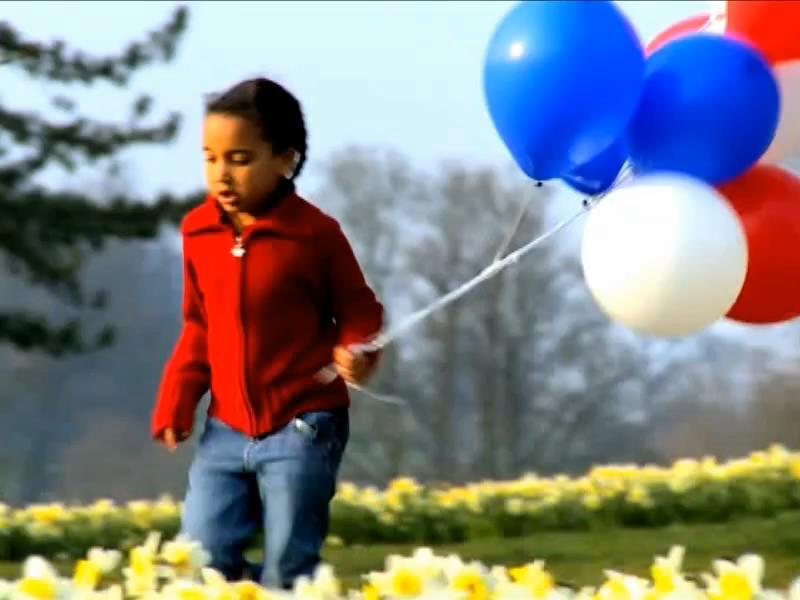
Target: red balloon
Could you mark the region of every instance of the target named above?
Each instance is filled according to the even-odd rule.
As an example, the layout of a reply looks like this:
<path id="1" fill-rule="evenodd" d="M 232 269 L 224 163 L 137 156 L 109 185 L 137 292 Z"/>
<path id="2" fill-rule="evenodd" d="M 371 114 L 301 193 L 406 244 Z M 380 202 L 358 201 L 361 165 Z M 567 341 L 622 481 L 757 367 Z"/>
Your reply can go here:
<path id="1" fill-rule="evenodd" d="M 727 17 L 725 34 L 748 42 L 759 50 L 771 64 L 800 58 L 800 0 L 728 0 L 726 4 Z"/>
<path id="2" fill-rule="evenodd" d="M 718 187 L 736 211 L 745 230 L 749 253 L 748 268 L 743 288 L 737 300 L 726 316 L 732 320 L 753 324 L 780 323 L 800 316 L 800 178 L 775 165 L 759 164 L 739 177 Z"/>
<path id="3" fill-rule="evenodd" d="M 699 32 L 711 20 L 711 15 L 707 14 L 700 14 L 676 22 L 655 36 L 645 47 L 645 52 L 648 56 L 653 53 L 661 47 L 669 42 L 681 37 Z"/>

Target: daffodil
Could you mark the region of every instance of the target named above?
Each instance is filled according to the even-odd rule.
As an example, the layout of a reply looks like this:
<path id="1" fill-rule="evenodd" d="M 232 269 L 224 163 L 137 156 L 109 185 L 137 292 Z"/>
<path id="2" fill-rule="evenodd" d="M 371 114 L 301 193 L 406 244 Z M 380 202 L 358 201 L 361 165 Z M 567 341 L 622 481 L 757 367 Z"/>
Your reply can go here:
<path id="1" fill-rule="evenodd" d="M 173 540 L 164 543 L 161 552 L 160 557 L 168 566 L 169 573 L 176 577 L 186 577 L 194 575 L 210 563 L 210 554 L 202 548 L 201 544 L 191 540 L 186 537 L 180 535 Z"/>
<path id="2" fill-rule="evenodd" d="M 130 551 L 128 567 L 123 569 L 123 574 L 125 578 L 125 589 L 127 594 L 134 597 L 140 597 L 154 591 L 156 587 L 158 574 L 156 561 L 160 536 L 156 533 L 149 536 L 143 545 L 135 547 Z"/>
<path id="3" fill-rule="evenodd" d="M 32 556 L 25 560 L 23 567 L 23 576 L 15 585 L 11 595 L 16 599 L 23 600 L 54 600 L 67 596 L 68 587 L 50 563 L 40 556 Z"/>
<path id="4" fill-rule="evenodd" d="M 341 597 L 341 585 L 336 578 L 332 568 L 328 565 L 322 563 L 315 571 L 313 578 L 304 577 L 300 577 L 295 585 L 295 595 L 300 598 L 312 600 L 336 600 Z"/>
<path id="5" fill-rule="evenodd" d="M 182 580 L 174 580 L 166 584 L 160 591 L 159 597 L 164 600 L 210 600 L 210 595 L 203 585 L 192 581 Z"/>
<path id="6" fill-rule="evenodd" d="M 595 596 L 596 600 L 644 600 L 648 590 L 648 582 L 641 578 L 629 575 L 612 570 L 606 570 L 606 580 L 600 587 Z"/>
<path id="7" fill-rule="evenodd" d="M 762 557 L 752 554 L 748 554 L 740 558 L 736 563 L 725 560 L 717 560 L 713 562 L 713 567 L 717 577 L 704 574 L 707 585 L 707 593 L 710 600 L 750 600 L 756 597 L 762 590 L 762 581 L 764 569 L 764 563 Z"/>
<path id="8" fill-rule="evenodd" d="M 543 561 L 535 561 L 526 565 L 510 569 L 509 573 L 513 581 L 527 589 L 532 597 L 537 599 L 542 598 L 546 598 L 555 587 L 555 583 L 552 575 L 545 570 L 545 566 Z"/>
<path id="9" fill-rule="evenodd" d="M 377 588 L 373 584 L 367 583 L 362 586 L 361 591 L 361 600 L 380 600 L 381 596 Z"/>
<path id="10" fill-rule="evenodd" d="M 87 559 L 82 559 L 76 565 L 73 577 L 73 585 L 78 588 L 86 590 L 94 590 L 99 583 L 102 576 L 100 568 L 94 563 Z"/>
<path id="11" fill-rule="evenodd" d="M 449 574 L 449 588 L 462 594 L 465 600 L 486 600 L 490 595 L 490 589 L 486 569 L 478 563 L 474 563 L 467 565 L 463 565 Z"/>
<path id="12" fill-rule="evenodd" d="M 96 548 L 91 548 L 87 554 L 87 560 L 96 566 L 100 573 L 105 575 L 117 568 L 121 561 L 122 555 L 120 551 L 116 550 L 108 550 L 95 547 Z"/>
<path id="13" fill-rule="evenodd" d="M 387 567 L 385 571 L 377 573 L 370 573 L 367 577 L 368 582 L 376 589 L 381 596 L 389 596 L 399 598 L 409 598 L 421 595 L 426 589 L 426 580 L 425 573 L 431 571 L 430 567 L 426 568 L 421 568 L 417 561 L 412 558 L 396 556 L 391 556 L 386 559 Z"/>

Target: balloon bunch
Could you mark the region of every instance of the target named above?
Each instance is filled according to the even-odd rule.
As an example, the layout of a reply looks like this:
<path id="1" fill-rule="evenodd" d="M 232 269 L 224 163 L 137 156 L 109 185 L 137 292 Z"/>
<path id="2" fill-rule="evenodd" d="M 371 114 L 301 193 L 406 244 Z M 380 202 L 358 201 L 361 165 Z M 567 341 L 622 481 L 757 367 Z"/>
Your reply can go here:
<path id="1" fill-rule="evenodd" d="M 745 323 L 777 323 L 800 317 L 800 179 L 777 164 L 800 153 L 800 0 L 733 0 L 712 3 L 722 10 L 677 22 L 644 45 L 616 4 L 606 0 L 551 0 L 520 2 L 501 20 L 490 41 L 482 73 L 489 116 L 521 171 L 536 181 L 559 180 L 583 194 L 607 194 L 590 213 L 583 235 L 582 258 L 584 277 L 595 300 L 609 317 L 632 329 L 655 335 L 690 335 L 724 318 Z M 624 168 L 632 169 L 633 176 L 623 185 L 613 185 Z"/>

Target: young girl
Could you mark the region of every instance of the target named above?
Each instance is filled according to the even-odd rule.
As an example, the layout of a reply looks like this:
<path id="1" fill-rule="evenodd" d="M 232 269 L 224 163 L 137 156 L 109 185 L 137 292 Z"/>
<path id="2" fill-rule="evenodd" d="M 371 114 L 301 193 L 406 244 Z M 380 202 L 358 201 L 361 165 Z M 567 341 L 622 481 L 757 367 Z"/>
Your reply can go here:
<path id="1" fill-rule="evenodd" d="M 152 417 L 152 436 L 172 450 L 191 435 L 196 405 L 208 390 L 212 394 L 208 416 L 190 471 L 182 518 L 182 533 L 203 544 L 211 554 L 213 566 L 230 579 L 254 577 L 266 586 L 289 588 L 299 575 L 311 575 L 320 560 L 321 549 L 327 534 L 330 502 L 335 492 L 337 473 L 349 435 L 349 399 L 345 382 L 363 383 L 377 366 L 377 352 L 351 351 L 373 338 L 383 326 L 383 308 L 366 282 L 352 250 L 338 223 L 297 195 L 293 182 L 306 160 L 306 129 L 299 101 L 283 87 L 267 79 L 243 81 L 208 103 L 204 122 L 203 147 L 208 195 L 206 201 L 188 213 L 182 223 L 184 290 L 182 333 L 165 368 Z M 251 570 L 242 555 L 255 533 L 263 528 L 265 543 L 264 566 Z M 339 378 L 321 376 L 333 361 Z"/>

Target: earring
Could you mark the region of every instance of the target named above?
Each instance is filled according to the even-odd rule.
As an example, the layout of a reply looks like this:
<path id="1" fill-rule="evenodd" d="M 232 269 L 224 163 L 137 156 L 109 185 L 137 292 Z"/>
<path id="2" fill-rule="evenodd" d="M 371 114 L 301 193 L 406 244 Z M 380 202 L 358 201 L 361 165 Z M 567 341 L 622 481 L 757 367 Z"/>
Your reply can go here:
<path id="1" fill-rule="evenodd" d="M 293 157 L 285 175 L 287 179 L 291 179 L 294 175 L 298 165 L 300 161 L 300 155 L 298 152 L 294 152 Z"/>

